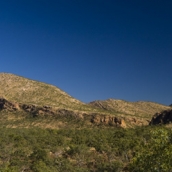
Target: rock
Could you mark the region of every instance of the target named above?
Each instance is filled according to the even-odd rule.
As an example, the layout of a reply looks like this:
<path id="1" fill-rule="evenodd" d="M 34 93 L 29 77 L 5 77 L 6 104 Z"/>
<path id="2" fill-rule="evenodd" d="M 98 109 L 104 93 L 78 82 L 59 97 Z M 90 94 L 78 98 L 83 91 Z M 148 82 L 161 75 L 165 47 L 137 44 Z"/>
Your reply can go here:
<path id="1" fill-rule="evenodd" d="M 113 116 L 107 115 L 93 114 L 91 120 L 92 123 L 99 125 L 99 124 L 110 125 L 118 127 L 122 127 L 125 128 L 126 126 L 125 121 L 121 118 Z"/>
<path id="2" fill-rule="evenodd" d="M 150 125 L 164 124 L 168 124 L 172 122 L 172 109 L 168 110 L 165 110 L 159 113 L 155 113 L 155 114 L 152 118 L 149 124 Z"/>
<path id="3" fill-rule="evenodd" d="M 19 104 L 10 102 L 6 100 L 6 99 L 1 97 L 0 100 L 0 110 L 6 109 L 10 111 L 15 111 L 20 109 Z"/>
<path id="4" fill-rule="evenodd" d="M 83 119 L 83 117 L 82 113 L 71 111 L 73 110 L 61 109 L 55 110 L 57 109 L 49 106 L 40 106 L 32 104 L 13 103 L 6 100 L 5 98 L 1 97 L 0 98 L 0 112 L 1 110 L 16 111 L 18 110 L 26 112 L 29 114 L 33 115 L 33 117 L 38 116 L 50 116 L 54 115 L 63 117 L 67 118 L 69 117 L 73 117 L 75 119 Z"/>
<path id="5" fill-rule="evenodd" d="M 121 122 L 121 126 L 122 128 L 126 128 L 127 127 L 125 122 L 122 118 Z"/>
<path id="6" fill-rule="evenodd" d="M 58 111 L 57 109 L 57 114 L 63 117 L 71 117 L 75 119 L 83 119 L 83 115 L 81 113 L 75 112 L 71 110 L 63 109 L 59 109 Z"/>
<path id="7" fill-rule="evenodd" d="M 35 105 L 31 105 L 24 104 L 20 105 L 23 110 L 27 112 L 31 112 L 31 113 L 36 111 L 37 109 Z"/>

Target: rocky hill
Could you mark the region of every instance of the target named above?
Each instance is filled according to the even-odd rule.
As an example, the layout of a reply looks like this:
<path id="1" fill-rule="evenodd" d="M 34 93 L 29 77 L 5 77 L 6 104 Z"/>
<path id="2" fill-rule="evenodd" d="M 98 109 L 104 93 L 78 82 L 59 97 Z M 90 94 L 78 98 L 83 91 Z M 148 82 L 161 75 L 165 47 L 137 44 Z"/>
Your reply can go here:
<path id="1" fill-rule="evenodd" d="M 101 109 L 113 112 L 121 113 L 130 115 L 146 117 L 149 117 L 153 115 L 157 112 L 159 112 L 166 109 L 170 109 L 170 107 L 162 105 L 157 103 L 149 102 L 140 101 L 136 102 L 130 102 L 122 100 L 108 99 L 109 100 L 101 101 L 94 101 L 89 103 L 90 105 L 94 107 L 101 108 Z"/>
<path id="2" fill-rule="evenodd" d="M 148 125 L 151 119 L 154 114 L 161 111 L 170 109 L 170 107 L 155 103 L 151 102 L 126 102 L 128 101 L 110 99 L 103 101 L 96 101 L 86 104 L 72 97 L 66 93 L 55 86 L 40 82 L 35 81 L 11 74 L 4 73 L 0 73 L 0 103 L 1 123 L 3 120 L 5 125 L 7 118 L 9 123 L 16 122 L 20 123 L 20 125 L 24 126 L 25 122 L 18 122 L 30 117 L 38 117 L 45 120 L 38 123 L 42 123 L 41 126 L 47 126 L 47 121 L 47 120 L 52 119 L 50 124 L 48 124 L 49 128 L 59 126 L 60 120 L 64 125 L 64 117 L 68 122 L 72 117 L 72 120 L 79 120 L 90 125 L 107 125 L 121 127 L 130 127 L 142 125 Z"/>
<path id="3" fill-rule="evenodd" d="M 8 100 L 10 101 L 23 103 L 30 104 L 35 104 L 39 105 L 52 106 L 69 109 L 88 108 L 85 104 L 78 100 L 72 97 L 60 89 L 52 85 L 24 78 L 24 77 L 17 76 L 12 74 L 4 73 L 0 73 L 0 96 L 2 96 Z"/>
<path id="4" fill-rule="evenodd" d="M 108 99 L 109 100 L 101 101 L 95 101 L 88 103 L 93 107 L 98 108 L 108 112 L 115 113 L 119 116 L 123 118 L 129 126 L 138 125 L 147 125 L 151 119 L 154 114 L 163 110 L 167 110 L 171 108 L 169 106 L 165 106 L 157 103 L 151 102 L 146 102 L 142 101 L 136 102 L 130 102 L 122 100 Z"/>

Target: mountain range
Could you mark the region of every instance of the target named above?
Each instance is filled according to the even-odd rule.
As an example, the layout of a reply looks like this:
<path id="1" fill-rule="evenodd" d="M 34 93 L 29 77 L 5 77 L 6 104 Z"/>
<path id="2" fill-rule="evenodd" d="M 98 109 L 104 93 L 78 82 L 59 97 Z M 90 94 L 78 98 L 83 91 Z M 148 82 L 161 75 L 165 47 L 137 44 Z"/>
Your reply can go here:
<path id="1" fill-rule="evenodd" d="M 158 112 L 171 109 L 171 107 L 156 103 L 152 102 L 139 101 L 137 102 L 127 102 L 129 101 L 111 99 L 105 100 L 99 100 L 93 101 L 87 104 L 80 101 L 71 96 L 57 87 L 52 85 L 37 81 L 36 81 L 12 74 L 6 73 L 0 73 L 0 105 L 1 121 L 4 121 L 4 125 L 8 125 L 14 127 L 17 125 L 21 125 L 23 127 L 27 127 L 30 125 L 39 125 L 43 127 L 57 128 L 61 126 L 67 126 L 70 121 L 81 121 L 89 125 L 107 125 L 123 127 L 130 127 L 144 125 L 148 125 L 150 122 L 153 115 Z M 42 121 L 35 120 L 31 122 L 27 121 L 28 117 L 39 117 Z M 64 122 L 64 117 L 67 122 Z"/>

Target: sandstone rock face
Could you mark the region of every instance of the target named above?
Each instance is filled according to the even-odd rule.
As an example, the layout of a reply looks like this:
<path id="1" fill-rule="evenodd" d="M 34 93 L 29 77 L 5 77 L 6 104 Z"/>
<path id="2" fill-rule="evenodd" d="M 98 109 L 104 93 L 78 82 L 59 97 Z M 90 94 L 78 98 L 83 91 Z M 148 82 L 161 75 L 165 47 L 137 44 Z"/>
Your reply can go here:
<path id="1" fill-rule="evenodd" d="M 162 124 L 168 124 L 172 122 L 172 109 L 168 110 L 166 110 L 159 113 L 156 113 L 152 118 L 149 124 L 151 125 Z"/>
<path id="2" fill-rule="evenodd" d="M 119 117 L 104 115 L 105 116 L 101 115 L 93 114 L 91 120 L 92 123 L 98 124 L 113 125 L 111 126 L 121 127 L 125 128 L 126 126 L 126 125 L 123 119 L 119 118 Z"/>

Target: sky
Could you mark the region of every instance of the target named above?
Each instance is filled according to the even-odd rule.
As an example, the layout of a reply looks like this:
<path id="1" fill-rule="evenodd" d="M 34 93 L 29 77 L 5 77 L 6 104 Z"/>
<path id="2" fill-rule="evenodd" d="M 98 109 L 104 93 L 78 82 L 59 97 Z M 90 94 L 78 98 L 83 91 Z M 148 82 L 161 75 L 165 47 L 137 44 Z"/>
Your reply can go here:
<path id="1" fill-rule="evenodd" d="M 88 102 L 96 100 L 103 100 L 111 98 L 129 101 L 151 101 L 167 105 L 172 104 L 172 17 L 172 0 L 79 0 L 0 0 L 0 72 L 12 73 L 17 75 L 55 85 L 72 96 L 83 102 Z"/>

